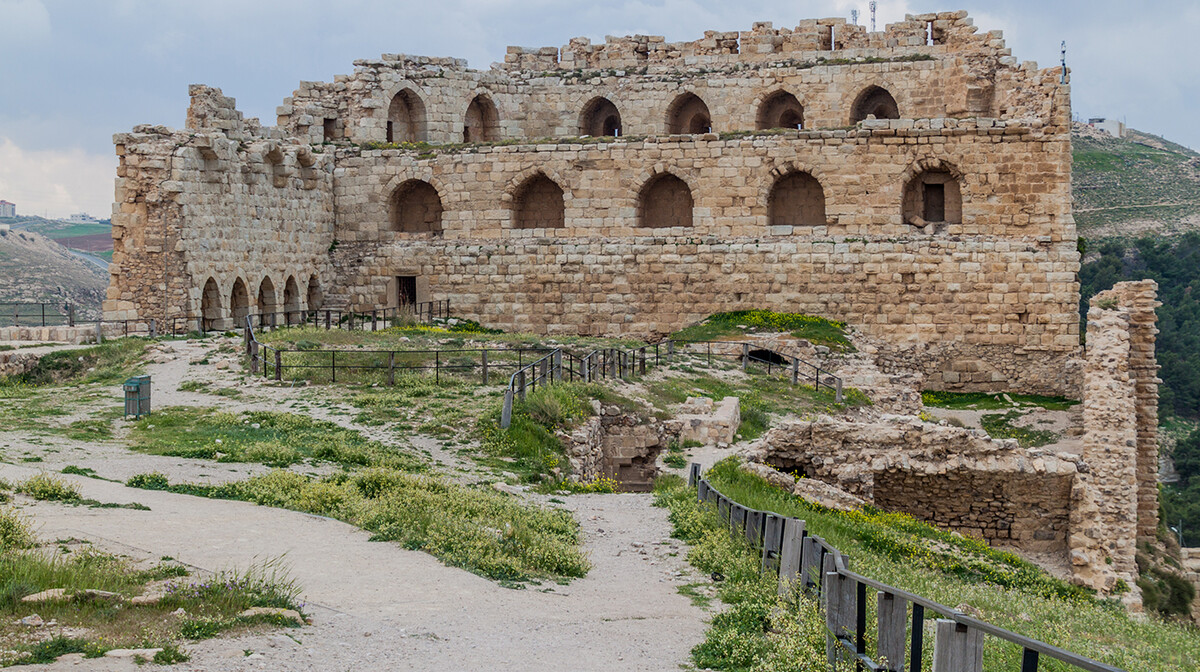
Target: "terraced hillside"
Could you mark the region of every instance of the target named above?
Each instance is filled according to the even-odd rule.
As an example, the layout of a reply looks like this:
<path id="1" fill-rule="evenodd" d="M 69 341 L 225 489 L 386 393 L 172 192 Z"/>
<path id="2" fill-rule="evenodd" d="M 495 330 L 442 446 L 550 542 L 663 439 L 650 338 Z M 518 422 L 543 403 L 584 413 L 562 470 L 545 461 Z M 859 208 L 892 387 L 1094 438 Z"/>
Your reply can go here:
<path id="1" fill-rule="evenodd" d="M 1130 238 L 1152 233 L 1173 234 L 1200 227 L 1200 153 L 1158 137 L 1130 129 L 1126 138 L 1117 139 L 1076 123 L 1073 133 L 1073 190 L 1075 201 L 1074 212 L 1080 235 L 1092 240 L 1111 237 Z"/>

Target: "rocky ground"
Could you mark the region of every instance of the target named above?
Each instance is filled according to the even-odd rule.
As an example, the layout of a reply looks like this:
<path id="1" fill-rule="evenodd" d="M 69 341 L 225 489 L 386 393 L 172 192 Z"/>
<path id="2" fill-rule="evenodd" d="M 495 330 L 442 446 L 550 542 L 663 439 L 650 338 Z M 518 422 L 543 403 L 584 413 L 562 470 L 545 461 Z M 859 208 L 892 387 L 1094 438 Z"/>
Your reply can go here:
<path id="1" fill-rule="evenodd" d="M 144 560 L 169 555 L 204 574 L 280 557 L 302 587 L 311 626 L 186 644 L 191 660 L 176 669 L 219 671 L 233 670 L 488 669 L 658 670 L 675 668 L 687 662 L 690 648 L 701 640 L 708 614 L 677 591 L 680 586 L 696 580 L 686 562 L 686 548 L 671 537 L 664 510 L 653 507 L 650 494 L 567 495 L 560 499 L 578 518 L 593 568 L 586 577 L 565 585 L 547 584 L 511 589 L 391 543 L 371 543 L 366 532 L 334 520 L 246 503 L 127 488 L 119 483 L 62 474 L 87 497 L 106 502 L 140 502 L 151 510 L 95 509 L 43 502 L 27 504 L 42 539 L 87 539 L 102 549 Z M 156 407 L 188 405 L 238 410 L 287 410 L 329 420 L 393 444 L 395 436 L 376 427 L 358 426 L 335 404 L 313 404 L 314 388 L 267 388 L 240 379 L 240 372 L 230 364 L 232 341 L 212 339 L 155 345 L 150 367 Z M 30 437 L 0 431 L 0 445 L 7 459 L 41 459 L 36 463 L 0 464 L 0 477 L 14 482 L 70 465 L 93 469 L 98 476 L 121 481 L 137 473 L 161 471 L 175 481 L 223 482 L 265 471 L 265 467 L 147 455 L 128 450 L 121 441 L 129 426 L 121 420 L 114 441 L 78 442 L 60 436 Z M 53 664 L 29 669 L 131 670 L 140 668 L 129 659 L 86 660 L 70 655 Z M 470 462 L 430 441 L 425 444 L 448 472 L 484 478 Z M 239 398 L 178 390 L 182 382 L 202 379 L 218 387 L 239 385 Z M 547 496 L 524 494 L 547 502 Z"/>

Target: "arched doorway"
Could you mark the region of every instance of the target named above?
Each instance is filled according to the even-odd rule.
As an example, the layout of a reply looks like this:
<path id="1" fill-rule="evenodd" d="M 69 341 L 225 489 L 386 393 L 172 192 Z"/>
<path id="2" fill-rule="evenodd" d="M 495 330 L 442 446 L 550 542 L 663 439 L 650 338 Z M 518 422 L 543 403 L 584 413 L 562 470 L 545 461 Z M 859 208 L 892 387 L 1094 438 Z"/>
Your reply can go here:
<path id="1" fill-rule="evenodd" d="M 257 305 L 259 316 L 258 322 L 259 326 L 275 326 L 276 322 L 277 301 L 275 288 L 269 277 L 264 277 L 260 284 L 257 297 Z"/>
<path id="2" fill-rule="evenodd" d="M 301 311 L 298 285 L 294 276 L 289 276 L 285 282 L 284 297 L 284 310 L 287 324 L 299 324 L 304 320 Z"/>
<path id="3" fill-rule="evenodd" d="M 711 117 L 706 103 L 693 93 L 685 93 L 676 98 L 668 108 L 667 121 L 667 132 L 673 134 L 697 134 L 708 133 L 712 131 Z"/>
<path id="4" fill-rule="evenodd" d="M 323 301 L 322 293 L 321 293 L 317 277 L 314 274 L 309 280 L 306 295 L 306 306 L 308 311 L 316 311 L 321 308 Z"/>
<path id="5" fill-rule="evenodd" d="M 246 318 L 249 314 L 249 300 L 247 287 L 245 283 L 241 278 L 237 278 L 234 283 L 231 291 L 230 300 L 230 307 L 233 324 L 233 329 L 243 329 L 246 325 Z"/>
<path id="6" fill-rule="evenodd" d="M 203 289 L 201 300 L 201 322 L 198 329 L 205 331 L 216 329 L 220 327 L 224 318 L 219 287 L 214 278 L 210 277 L 206 282 Z"/>
<path id="7" fill-rule="evenodd" d="M 550 228 L 563 228 L 565 224 L 564 192 L 559 185 L 542 173 L 538 173 L 521 184 L 515 192 L 513 204 L 514 216 L 514 228 L 521 229 Z"/>
<path id="8" fill-rule="evenodd" d="M 499 126 L 497 109 L 491 98 L 484 94 L 479 94 L 468 105 L 464 120 L 463 142 L 490 142 L 499 140 Z"/>
<path id="9" fill-rule="evenodd" d="M 669 173 L 662 173 L 649 180 L 639 193 L 638 214 L 638 226 L 647 228 L 690 227 L 693 223 L 693 200 L 690 189 L 683 180 Z"/>
<path id="10" fill-rule="evenodd" d="M 905 223 L 920 227 L 943 224 L 960 224 L 962 220 L 962 196 L 959 181 L 950 171 L 943 168 L 934 168 L 918 173 L 905 185 L 902 208 L 902 216 Z"/>
<path id="11" fill-rule="evenodd" d="M 580 134 L 598 137 L 617 137 L 622 134 L 620 114 L 614 103 L 604 97 L 595 97 L 584 107 L 580 120 Z"/>

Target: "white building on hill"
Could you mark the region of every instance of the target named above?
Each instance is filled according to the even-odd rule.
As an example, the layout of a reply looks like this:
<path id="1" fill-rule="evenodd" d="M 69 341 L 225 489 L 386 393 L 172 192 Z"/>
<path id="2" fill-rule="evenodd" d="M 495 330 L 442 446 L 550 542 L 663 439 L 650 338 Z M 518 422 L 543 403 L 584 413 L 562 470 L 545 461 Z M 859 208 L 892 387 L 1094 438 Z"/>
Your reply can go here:
<path id="1" fill-rule="evenodd" d="M 15 217 L 16 215 L 15 204 L 5 200 L 0 200 L 0 217 Z"/>

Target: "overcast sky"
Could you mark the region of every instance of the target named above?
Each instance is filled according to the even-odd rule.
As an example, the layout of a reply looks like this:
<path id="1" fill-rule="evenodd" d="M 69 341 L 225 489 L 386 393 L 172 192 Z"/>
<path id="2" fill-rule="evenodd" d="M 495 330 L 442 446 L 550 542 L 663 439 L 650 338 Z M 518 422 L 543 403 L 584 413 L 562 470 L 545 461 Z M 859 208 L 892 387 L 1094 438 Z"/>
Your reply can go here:
<path id="1" fill-rule="evenodd" d="M 706 30 L 746 30 L 757 20 L 792 27 L 802 18 L 848 16 L 857 7 L 867 23 L 867 0 L 612 0 L 582 3 L 571 0 L 189 0 L 0 0 L 0 198 L 15 202 L 19 213 L 63 216 L 82 210 L 103 218 L 110 214 L 116 161 L 110 136 L 141 123 L 183 126 L 189 83 L 208 83 L 235 97 L 242 112 L 273 125 L 275 108 L 303 80 L 330 81 L 335 74 L 352 72 L 352 60 L 393 53 L 464 57 L 478 70 L 503 59 L 506 45 L 563 46 L 574 35 L 601 41 L 605 35 L 654 34 L 676 41 L 697 39 Z M 879 29 L 906 14 L 968 8 L 981 30 L 1002 29 L 1015 57 L 1048 67 L 1058 63 L 1060 42 L 1066 39 L 1076 115 L 1120 117 L 1132 127 L 1200 148 L 1200 129 L 1195 112 L 1200 106 L 1200 0 L 984 1 L 878 0 Z"/>

